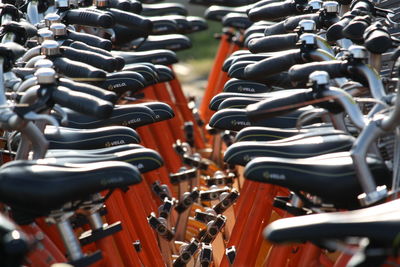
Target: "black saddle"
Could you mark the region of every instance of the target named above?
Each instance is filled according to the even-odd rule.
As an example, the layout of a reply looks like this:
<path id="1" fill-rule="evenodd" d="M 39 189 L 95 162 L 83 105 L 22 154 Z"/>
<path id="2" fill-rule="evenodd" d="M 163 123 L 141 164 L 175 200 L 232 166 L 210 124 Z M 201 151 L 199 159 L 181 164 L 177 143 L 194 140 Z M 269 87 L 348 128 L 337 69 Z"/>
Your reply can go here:
<path id="1" fill-rule="evenodd" d="M 259 100 L 263 100 L 269 98 L 275 97 L 276 96 L 283 97 L 292 95 L 294 93 L 304 92 L 307 90 L 305 89 L 294 89 L 292 90 L 284 90 L 265 93 L 254 94 L 240 93 L 227 92 L 220 93 L 212 98 L 209 105 L 209 109 L 216 111 L 221 103 L 225 100 L 234 97 L 240 97 L 251 98 Z"/>
<path id="2" fill-rule="evenodd" d="M 177 22 L 173 20 L 167 18 L 156 16 L 158 17 L 152 17 L 148 18 L 152 21 L 153 25 L 153 26 L 151 34 L 154 35 L 173 34 L 175 34 L 179 32 L 179 28 Z"/>
<path id="3" fill-rule="evenodd" d="M 143 77 L 145 81 L 145 85 L 147 86 L 152 85 L 158 82 L 159 79 L 157 70 L 154 64 L 150 63 L 142 64 L 144 63 L 133 63 L 125 66 L 124 70 L 129 71 L 133 71 L 141 74 Z"/>
<path id="4" fill-rule="evenodd" d="M 0 171 L 0 201 L 10 206 L 11 208 L 24 211 L 25 215 L 45 216 L 52 210 L 61 208 L 65 204 L 74 201 L 86 199 L 91 195 L 102 191 L 117 188 L 123 188 L 141 182 L 141 177 L 139 171 L 134 167 L 124 162 L 119 162 L 113 161 L 97 163 L 88 163 L 83 165 L 77 164 L 70 164 L 66 165 L 58 164 L 54 164 L 45 160 L 37 161 L 13 161 L 3 165 Z"/>
<path id="5" fill-rule="evenodd" d="M 146 16 L 160 16 L 173 14 L 186 16 L 187 14 L 187 10 L 184 5 L 177 3 L 159 3 L 157 4 L 142 4 L 143 9 L 142 10 L 141 15 Z"/>
<path id="6" fill-rule="evenodd" d="M 354 211 L 319 214 L 280 219 L 270 224 L 264 231 L 264 236 L 269 240 L 275 243 L 293 242 L 310 241 L 319 242 L 330 239 L 343 239 L 349 237 L 366 237 L 385 247 L 392 247 L 400 232 L 400 212 L 399 210 L 400 200 L 395 200 L 383 204 Z"/>
<path id="7" fill-rule="evenodd" d="M 115 106 L 111 116 L 107 119 L 103 120 L 99 120 L 95 118 L 81 114 L 71 110 L 66 110 L 68 117 L 68 126 L 73 128 L 86 129 L 90 129 L 107 126 L 116 125 L 120 125 L 135 128 L 156 122 L 156 115 L 152 109 L 143 104 L 132 104 L 126 105 Z"/>
<path id="8" fill-rule="evenodd" d="M 189 23 L 190 27 L 190 28 L 186 33 L 188 34 L 201 31 L 208 29 L 208 25 L 206 21 L 203 18 L 195 16 L 187 16 L 186 18 Z"/>
<path id="9" fill-rule="evenodd" d="M 71 157 L 79 157 L 79 156 L 88 154 L 91 155 L 103 155 L 126 151 L 135 149 L 144 148 L 142 145 L 138 144 L 124 144 L 126 145 L 121 145 L 110 147 L 101 148 L 95 149 L 77 150 L 71 149 L 51 149 L 47 150 L 46 157 L 49 158 L 54 158 L 66 156 Z"/>
<path id="10" fill-rule="evenodd" d="M 247 9 L 247 7 L 231 7 L 225 6 L 213 5 L 206 9 L 206 10 L 204 14 L 204 17 L 209 20 L 218 21 L 218 22 L 222 21 L 223 17 L 231 13 L 238 13 L 245 14 Z"/>
<path id="11" fill-rule="evenodd" d="M 247 127 L 239 131 L 235 137 L 235 142 L 252 141 L 270 141 L 281 140 L 301 134 L 311 134 L 316 132 L 320 135 L 324 134 L 324 132 L 334 132 L 333 126 L 331 124 L 327 124 L 319 124 L 311 125 L 309 128 L 295 129 L 286 128 L 286 129 L 271 127 Z"/>
<path id="12" fill-rule="evenodd" d="M 352 159 L 349 152 L 338 152 L 315 157 L 299 159 L 295 159 L 272 157 L 257 158 L 249 162 L 246 166 L 244 174 L 247 179 L 255 181 L 279 185 L 288 188 L 292 191 L 298 192 L 303 191 L 319 197 L 326 203 L 334 204 L 338 208 L 352 208 L 359 207 L 357 196 L 363 191 L 356 176 Z M 391 181 L 391 175 L 383 162 L 373 156 L 368 156 L 367 161 L 369 168 L 375 178 L 377 185 L 389 185 Z"/>
<path id="13" fill-rule="evenodd" d="M 146 38 L 138 38 L 131 42 L 132 48 L 137 51 L 145 51 L 159 49 L 166 49 L 174 51 L 179 51 L 187 49 L 191 47 L 191 42 L 189 38 L 183 35 L 179 34 L 167 34 L 169 35 L 155 36 L 150 36 Z"/>
<path id="14" fill-rule="evenodd" d="M 90 152 L 86 153 L 78 151 L 74 153 L 67 153 L 62 156 L 60 152 L 55 158 L 49 158 L 46 154 L 46 158 L 50 161 L 52 160 L 59 164 L 67 164 L 74 163 L 78 164 L 95 163 L 99 163 L 103 161 L 121 161 L 126 162 L 138 168 L 141 173 L 145 173 L 159 168 L 163 165 L 163 160 L 161 156 L 155 151 L 151 149 L 145 148 L 135 148 L 127 150 L 110 153 L 95 154 Z"/>
<path id="15" fill-rule="evenodd" d="M 271 89 L 265 85 L 263 84 L 250 81 L 245 81 L 233 78 L 224 84 L 223 92 L 238 93 L 254 94 L 261 93 L 265 93 L 270 91 Z"/>
<path id="16" fill-rule="evenodd" d="M 305 111 L 310 109 L 308 108 L 303 108 L 284 115 L 255 122 L 250 122 L 247 117 L 245 110 L 241 109 L 225 109 L 217 111 L 211 118 L 209 124 L 212 127 L 219 129 L 227 130 L 238 131 L 246 127 L 253 126 L 275 127 L 282 128 L 295 128 L 298 117 Z M 316 123 L 316 121 L 313 121 L 309 123 Z"/>
<path id="17" fill-rule="evenodd" d="M 158 82 L 167 82 L 172 80 L 175 79 L 174 73 L 173 72 L 169 67 L 162 65 L 155 65 L 156 70 L 158 75 Z"/>
<path id="18" fill-rule="evenodd" d="M 93 149 L 102 148 L 127 144 L 136 144 L 140 143 L 140 136 L 132 128 L 121 126 L 113 126 L 90 129 L 79 129 L 60 127 L 60 133 L 56 133 L 55 127 L 47 126 L 45 132 L 46 139 L 50 142 L 49 149 Z"/>
<path id="19" fill-rule="evenodd" d="M 249 20 L 247 15 L 246 14 L 236 13 L 230 13 L 226 15 L 225 15 L 222 20 L 222 23 L 224 27 L 232 27 L 237 29 L 244 30 L 250 27 L 253 23 L 253 22 Z"/>
<path id="20" fill-rule="evenodd" d="M 155 64 L 170 65 L 178 62 L 177 56 L 173 51 L 164 49 L 156 49 L 158 50 L 144 51 L 128 51 L 130 52 L 122 51 L 112 51 L 112 55 L 120 56 L 124 59 L 126 64 L 138 63 L 147 62 Z"/>
<path id="21" fill-rule="evenodd" d="M 132 71 L 118 71 L 120 72 L 108 73 L 105 81 L 93 83 L 99 87 L 113 92 L 120 96 L 129 90 L 131 93 L 135 93 L 146 87 L 146 80 L 140 73 Z"/>
<path id="22" fill-rule="evenodd" d="M 297 135 L 291 138 L 287 138 L 283 141 L 271 142 L 241 142 L 235 143 L 228 147 L 224 155 L 224 161 L 229 164 L 245 166 L 249 161 L 255 158 L 262 157 L 300 158 L 312 157 L 335 152 L 349 151 L 354 143 L 355 138 L 349 135 L 335 131 L 337 133 L 328 135 L 309 134 Z"/>

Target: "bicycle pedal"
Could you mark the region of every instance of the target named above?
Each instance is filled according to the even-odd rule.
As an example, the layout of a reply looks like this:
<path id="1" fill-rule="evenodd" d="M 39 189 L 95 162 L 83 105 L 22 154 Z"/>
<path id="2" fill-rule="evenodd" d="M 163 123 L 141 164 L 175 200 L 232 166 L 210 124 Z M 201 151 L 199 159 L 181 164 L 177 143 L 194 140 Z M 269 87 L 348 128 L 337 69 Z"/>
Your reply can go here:
<path id="1" fill-rule="evenodd" d="M 235 189 L 231 189 L 233 190 L 228 194 L 216 205 L 211 208 L 218 214 L 220 214 L 224 212 L 231 206 L 235 203 L 239 196 L 239 192 Z"/>
<path id="2" fill-rule="evenodd" d="M 118 221 L 110 225 L 104 224 L 102 228 L 101 229 L 91 230 L 86 231 L 81 234 L 79 238 L 79 241 L 82 246 L 95 242 L 101 239 L 114 234 L 122 230 L 122 226 L 121 222 Z"/>
<path id="3" fill-rule="evenodd" d="M 153 212 L 147 218 L 150 225 L 159 235 L 159 236 L 168 241 L 171 241 L 174 237 L 175 234 L 170 230 L 161 222 L 159 218 L 157 218 Z"/>
<path id="4" fill-rule="evenodd" d="M 214 185 L 219 186 L 228 186 L 233 184 L 233 181 L 236 176 L 234 173 L 231 172 L 226 175 L 215 177 L 206 176 L 204 179 L 207 185 L 208 186 L 210 187 Z"/>
<path id="5" fill-rule="evenodd" d="M 196 210 L 194 219 L 205 224 L 209 223 L 211 221 L 216 220 L 217 216 L 214 215 L 210 213 L 199 211 L 201 210 Z"/>
<path id="6" fill-rule="evenodd" d="M 228 260 L 231 265 L 233 264 L 236 256 L 236 250 L 235 246 L 233 246 L 226 248 L 225 253 L 225 254 Z"/>
<path id="7" fill-rule="evenodd" d="M 281 209 L 295 216 L 305 215 L 309 212 L 306 209 L 302 208 L 295 207 L 286 201 L 290 199 L 289 198 L 279 197 L 275 197 L 273 202 L 273 206 L 277 208 Z"/>
<path id="8" fill-rule="evenodd" d="M 175 199 L 170 199 L 166 198 L 165 197 L 164 202 L 159 208 L 159 216 L 164 218 L 167 219 L 168 219 L 169 216 L 175 203 Z"/>
<path id="9" fill-rule="evenodd" d="M 213 250 L 211 244 L 206 243 L 202 243 L 202 247 L 200 252 L 199 259 L 200 263 L 202 267 L 207 267 L 211 265 L 213 258 Z"/>
<path id="10" fill-rule="evenodd" d="M 198 240 L 194 238 L 192 238 L 191 242 L 187 245 L 173 263 L 173 266 L 175 267 L 186 266 L 186 265 L 190 260 L 193 256 L 199 247 L 200 244 Z"/>
<path id="11" fill-rule="evenodd" d="M 89 266 L 96 262 L 97 262 L 102 259 L 102 254 L 99 250 L 89 255 L 86 255 L 80 259 L 72 261 L 69 261 L 68 264 L 70 264 L 75 267 L 84 267 Z"/>
<path id="12" fill-rule="evenodd" d="M 184 193 L 182 200 L 181 200 L 175 208 L 175 209 L 178 213 L 182 213 L 186 210 L 195 202 L 196 202 L 200 195 L 200 192 L 196 186 L 190 193 L 188 192 Z"/>
<path id="13" fill-rule="evenodd" d="M 184 164 L 191 166 L 204 171 L 208 169 L 209 165 L 210 164 L 199 157 L 195 157 L 184 154 L 183 156 L 183 160 Z"/>
<path id="14" fill-rule="evenodd" d="M 172 198 L 169 191 L 167 186 L 165 185 L 160 183 L 160 181 L 157 181 L 152 184 L 152 191 L 159 197 L 161 201 L 164 201 L 165 198 L 172 199 Z"/>
<path id="15" fill-rule="evenodd" d="M 229 192 L 230 190 L 230 188 L 229 187 L 225 187 L 223 188 L 218 188 L 212 189 L 205 191 L 200 191 L 200 197 L 201 201 L 205 201 L 218 200 L 220 195 L 225 192 Z"/>
<path id="16" fill-rule="evenodd" d="M 186 142 L 192 147 L 194 146 L 194 127 L 193 122 L 189 121 L 187 122 L 185 122 L 183 127 L 185 135 Z"/>
<path id="17" fill-rule="evenodd" d="M 197 177 L 197 169 L 195 168 L 191 168 L 193 169 L 186 170 L 171 174 L 169 176 L 171 184 L 179 184 L 180 182 L 189 180 L 193 179 Z"/>
<path id="18" fill-rule="evenodd" d="M 212 243 L 212 242 L 220 231 L 221 231 L 224 226 L 226 222 L 226 217 L 222 215 L 218 215 L 216 219 L 216 220 L 209 222 L 209 223 L 201 239 L 200 240 L 205 243 Z"/>

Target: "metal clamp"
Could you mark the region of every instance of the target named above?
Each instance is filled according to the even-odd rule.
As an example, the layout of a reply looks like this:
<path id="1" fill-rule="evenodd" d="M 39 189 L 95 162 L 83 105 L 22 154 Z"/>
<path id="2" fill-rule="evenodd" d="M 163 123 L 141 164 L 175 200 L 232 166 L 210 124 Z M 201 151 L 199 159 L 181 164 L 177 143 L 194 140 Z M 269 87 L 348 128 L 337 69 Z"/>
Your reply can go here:
<path id="1" fill-rule="evenodd" d="M 226 221 L 226 217 L 222 215 L 218 215 L 215 220 L 209 222 L 205 231 L 201 233 L 202 235 L 200 240 L 205 243 L 212 243 L 212 242 L 225 225 Z"/>
<path id="2" fill-rule="evenodd" d="M 200 192 L 198 188 L 197 187 L 193 189 L 192 192 L 185 192 L 183 195 L 183 196 L 182 200 L 180 200 L 178 205 L 175 208 L 175 209 L 178 213 L 182 213 L 186 210 L 195 202 L 196 202 L 200 195 Z"/>
<path id="3" fill-rule="evenodd" d="M 235 203 L 239 196 L 239 192 L 235 189 L 234 189 L 229 193 L 225 193 L 226 195 L 218 204 L 213 207 L 213 210 L 218 214 L 220 214 L 227 210 L 227 209 Z"/>
<path id="4" fill-rule="evenodd" d="M 230 188 L 229 187 L 225 187 L 223 188 L 217 188 L 211 189 L 207 191 L 200 191 L 200 197 L 201 201 L 205 201 L 218 200 L 220 195 L 225 192 L 229 192 L 230 190 Z"/>
<path id="5" fill-rule="evenodd" d="M 173 263 L 173 266 L 175 267 L 186 266 L 186 265 L 190 260 L 193 256 L 197 250 L 199 248 L 200 244 L 198 240 L 194 238 L 192 238 L 190 243 L 187 245 L 185 247 L 181 252 L 179 256 L 175 260 Z"/>
<path id="6" fill-rule="evenodd" d="M 167 240 L 167 241 L 171 241 L 174 237 L 174 233 L 166 227 L 162 221 L 159 219 L 165 219 L 163 218 L 157 218 L 154 212 L 152 212 L 148 217 L 147 219 L 151 227 L 157 232 L 159 236 Z"/>

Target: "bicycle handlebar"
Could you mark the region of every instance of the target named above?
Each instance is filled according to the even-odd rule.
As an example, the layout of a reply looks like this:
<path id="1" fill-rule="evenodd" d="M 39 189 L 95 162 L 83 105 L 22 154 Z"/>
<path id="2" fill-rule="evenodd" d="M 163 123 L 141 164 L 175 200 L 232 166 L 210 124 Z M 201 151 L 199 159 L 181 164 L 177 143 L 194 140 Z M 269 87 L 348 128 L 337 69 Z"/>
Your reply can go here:
<path id="1" fill-rule="evenodd" d="M 54 65 L 58 72 L 59 72 L 69 77 L 74 78 L 81 78 L 100 79 L 104 80 L 106 77 L 106 72 L 102 70 L 98 69 L 87 64 L 71 60 L 62 57 L 58 57 L 54 59 L 53 60 Z"/>
<path id="2" fill-rule="evenodd" d="M 88 9 L 73 9 L 66 11 L 64 14 L 63 21 L 67 24 L 76 24 L 80 25 L 96 27 L 109 28 L 113 27 L 115 22 L 114 17 L 109 14 L 105 13 L 94 12 Z"/>

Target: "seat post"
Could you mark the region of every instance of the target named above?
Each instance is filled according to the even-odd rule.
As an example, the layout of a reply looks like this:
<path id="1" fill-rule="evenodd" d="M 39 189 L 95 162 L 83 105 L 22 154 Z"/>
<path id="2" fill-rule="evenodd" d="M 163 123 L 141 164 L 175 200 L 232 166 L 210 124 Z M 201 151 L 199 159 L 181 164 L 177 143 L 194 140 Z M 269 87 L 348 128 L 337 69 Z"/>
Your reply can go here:
<path id="1" fill-rule="evenodd" d="M 73 213 L 71 212 L 67 214 L 62 216 L 53 217 L 54 220 L 56 224 L 58 231 L 59 231 L 63 241 L 68 254 L 68 258 L 72 261 L 76 261 L 82 259 L 84 256 L 79 242 L 75 235 L 72 227 L 68 219 L 69 217 L 73 215 Z"/>

